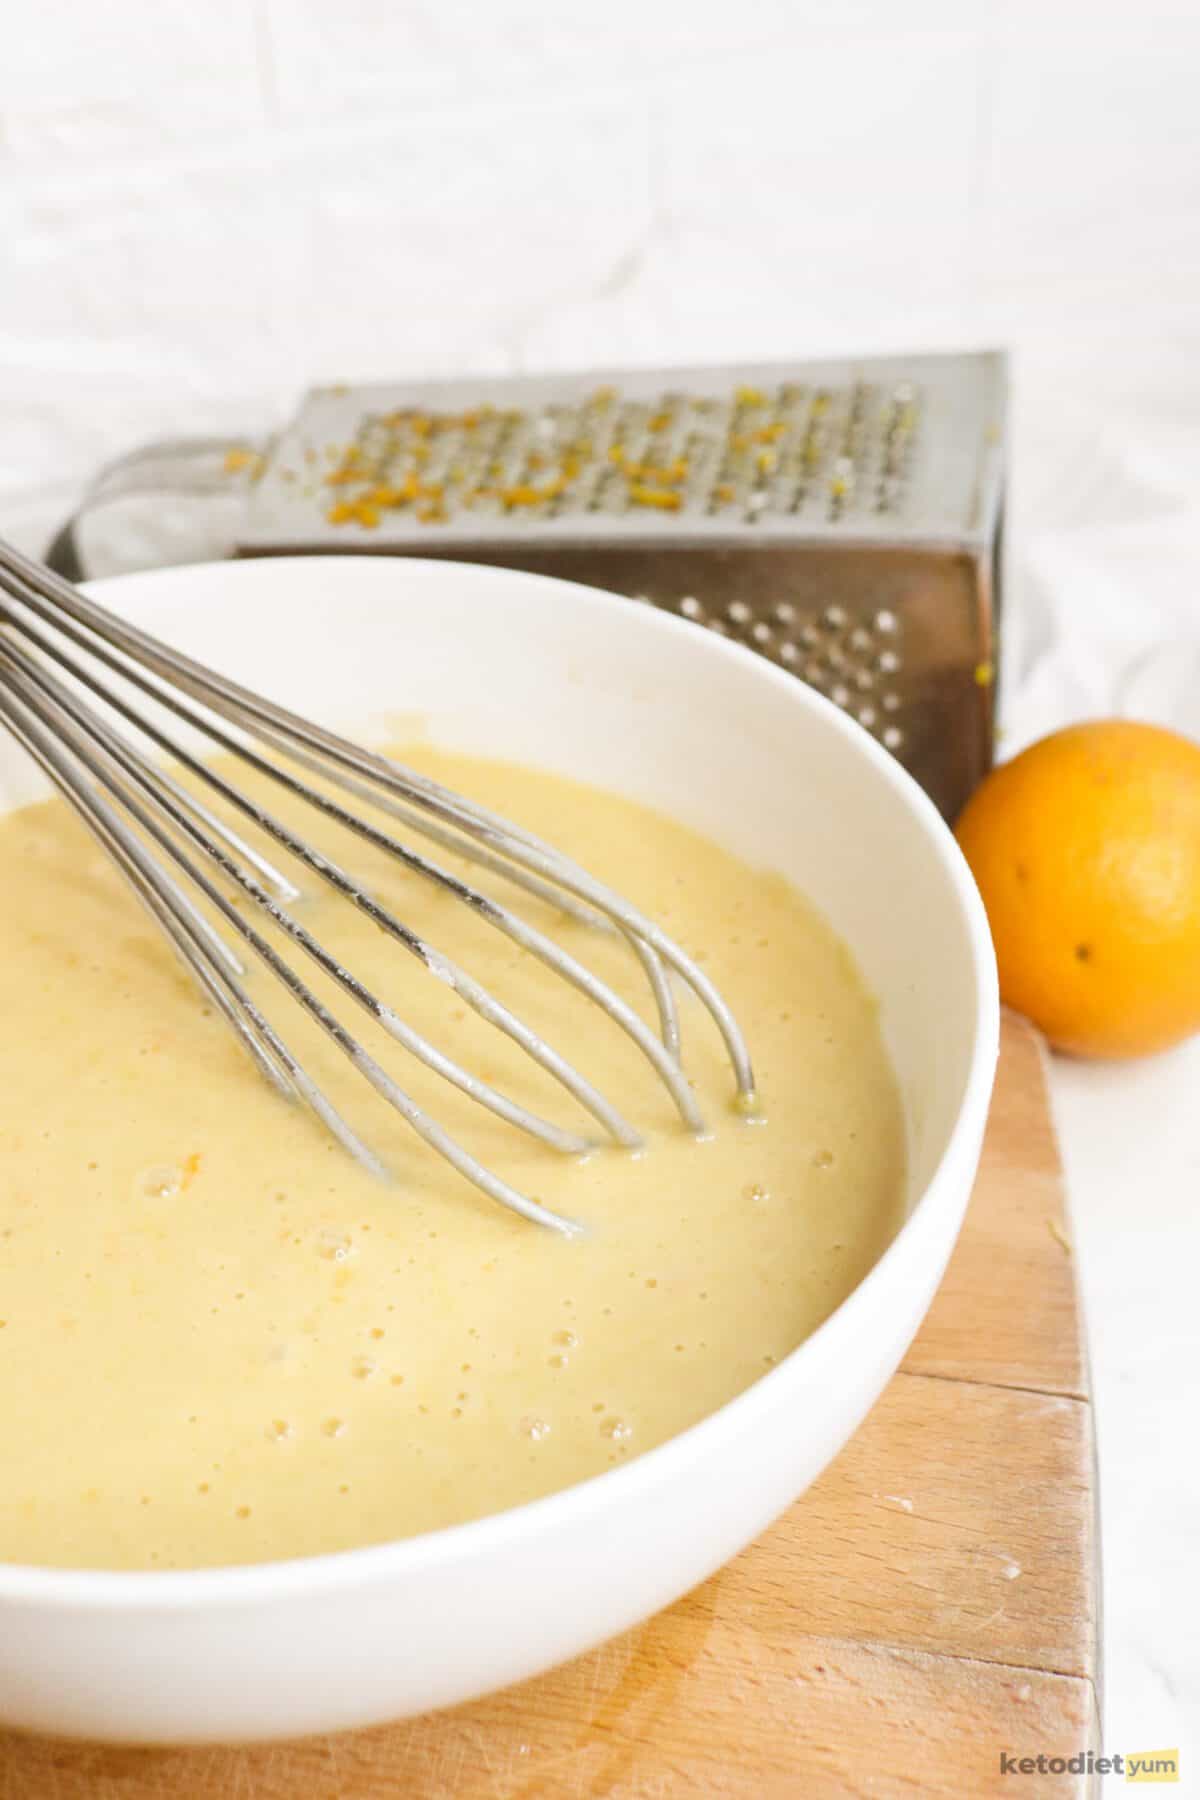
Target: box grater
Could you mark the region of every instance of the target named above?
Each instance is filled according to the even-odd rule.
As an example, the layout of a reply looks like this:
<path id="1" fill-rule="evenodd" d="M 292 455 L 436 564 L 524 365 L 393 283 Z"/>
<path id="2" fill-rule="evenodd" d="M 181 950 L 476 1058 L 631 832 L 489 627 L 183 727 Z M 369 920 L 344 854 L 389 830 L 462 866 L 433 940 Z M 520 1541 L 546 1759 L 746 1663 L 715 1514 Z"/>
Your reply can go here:
<path id="1" fill-rule="evenodd" d="M 951 817 L 991 763 L 1004 461 L 1005 365 L 1000 353 L 314 389 L 269 454 L 237 540 L 240 554 L 339 550 L 460 558 L 566 577 L 646 600 L 736 639 L 810 683 L 847 711 L 906 764 Z"/>
<path id="2" fill-rule="evenodd" d="M 951 818 L 991 763 L 1004 471 L 1005 362 L 998 352 L 764 366 L 316 389 L 274 442 L 185 439 L 145 447 L 103 470 L 46 555 L 73 580 L 99 571 L 80 546 L 81 526 L 107 520 L 107 572 L 229 554 L 361 551 L 462 558 L 568 577 L 648 601 L 743 643 L 816 687 L 896 753 Z"/>

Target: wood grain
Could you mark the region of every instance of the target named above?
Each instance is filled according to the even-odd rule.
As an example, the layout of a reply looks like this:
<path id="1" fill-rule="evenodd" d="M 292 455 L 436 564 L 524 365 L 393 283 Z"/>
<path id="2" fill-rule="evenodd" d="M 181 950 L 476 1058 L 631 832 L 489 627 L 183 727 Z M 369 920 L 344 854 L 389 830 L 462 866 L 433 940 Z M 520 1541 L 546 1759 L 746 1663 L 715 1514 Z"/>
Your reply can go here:
<path id="1" fill-rule="evenodd" d="M 1077 1675 L 1090 1675 L 1092 1595 L 1087 1548 L 1091 1516 L 1089 1419 L 1086 1404 L 1068 1399 L 901 1374 L 895 1379 L 865 1426 L 785 1523 L 744 1552 L 722 1594 L 722 1609 L 748 1632 L 813 1632 Z"/>
<path id="2" fill-rule="evenodd" d="M 993 1106 L 979 1178 L 959 1243 L 936 1300 L 903 1366 L 910 1371 L 1087 1398 L 1088 1391 L 1085 1354 L 1058 1153 L 1046 1090 L 1043 1045 L 1031 1028 L 1011 1016 L 1004 1023 L 1000 1086 Z"/>
<path id="3" fill-rule="evenodd" d="M 800 1636 L 785 1654 L 760 1661 L 731 1632 L 719 1627 L 700 1651 L 673 1608 L 659 1629 L 649 1627 L 534 1684 L 513 1688 L 485 1703 L 392 1728 L 280 1747 L 179 1752 L 32 1744 L 7 1764 L 0 1795 L 9 1800 L 334 1800 L 711 1800 L 834 1800 L 847 1795 L 944 1797 L 949 1800 L 1014 1792 L 1014 1780 L 1000 1776 L 1000 1752 L 1067 1757 L 1098 1744 L 1092 1688 L 1081 1680 L 872 1645 Z M 1044 1777 L 1015 1787 L 1043 1799 L 1072 1788 Z"/>
<path id="4" fill-rule="evenodd" d="M 1000 1753 L 1065 1758 L 1098 1745 L 1091 1426 L 1058 1167 L 1038 1046 L 1028 1027 L 1006 1020 L 998 1091 L 971 1215 L 936 1306 L 909 1359 L 860 1432 L 811 1491 L 736 1561 L 673 1608 L 599 1651 L 537 1680 L 454 1711 L 375 1731 L 258 1749 L 124 1750 L 0 1737 L 0 1800 L 376 1800 L 600 1800 L 728 1800 L 1013 1794 L 1013 1779 L 1000 1775 Z M 1065 1772 L 1017 1785 L 1042 1797 L 1087 1792 L 1086 1779 Z"/>

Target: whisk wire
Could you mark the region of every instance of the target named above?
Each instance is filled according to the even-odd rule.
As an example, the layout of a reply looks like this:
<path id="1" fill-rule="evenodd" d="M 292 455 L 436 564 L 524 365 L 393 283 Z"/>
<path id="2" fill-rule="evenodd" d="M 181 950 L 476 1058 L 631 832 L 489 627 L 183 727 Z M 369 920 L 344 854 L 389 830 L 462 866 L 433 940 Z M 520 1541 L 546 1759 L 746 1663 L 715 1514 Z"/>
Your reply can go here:
<path id="1" fill-rule="evenodd" d="M 579 1072 L 446 957 L 412 933 L 325 854 L 318 851 L 132 706 L 88 669 L 33 627 L 28 634 L 75 678 L 250 819 L 416 956 L 432 974 L 446 981 L 471 1008 L 512 1039 L 562 1083 L 601 1122 L 618 1143 L 637 1149 L 641 1136 Z M 703 1118 L 678 1062 L 619 996 L 545 936 L 459 879 L 345 809 L 172 697 L 171 708 L 184 722 L 208 734 L 211 740 L 313 807 L 469 905 L 478 916 L 530 952 L 602 1007 L 633 1039 L 668 1088 L 684 1123 L 695 1132 L 703 1129 Z M 136 670 L 128 678 L 157 700 L 160 693 Z"/>
<path id="2" fill-rule="evenodd" d="M 182 846 L 184 841 L 258 908 L 399 1045 L 487 1110 L 561 1152 L 579 1153 L 590 1140 L 549 1122 L 469 1073 L 407 1024 L 327 951 L 287 909 L 301 891 L 275 863 L 113 727 L 109 716 L 121 719 L 367 916 L 563 1086 L 620 1145 L 638 1146 L 642 1136 L 586 1077 L 453 961 L 410 929 L 329 857 L 191 751 L 94 670 L 97 663 L 263 777 L 457 900 L 603 1009 L 649 1060 L 689 1130 L 702 1130 L 703 1118 L 680 1063 L 678 1014 L 667 970 L 681 976 L 708 1009 L 724 1039 L 742 1098 L 753 1096 L 753 1074 L 741 1032 L 721 995 L 694 961 L 651 921 L 571 860 L 524 830 L 398 763 L 375 755 L 241 687 L 108 613 L 54 574 L 0 542 L 0 587 L 19 608 L 0 611 L 0 719 L 32 755 L 115 862 L 273 1085 L 306 1101 L 338 1140 L 376 1174 L 382 1167 L 275 1032 L 241 983 L 241 961 L 167 869 L 182 876 L 425 1142 L 491 1198 L 528 1218 L 570 1235 L 577 1227 L 494 1175 L 437 1124 L 354 1038 Z M 618 993 L 540 929 L 257 750 L 248 737 L 574 919 L 618 932 L 640 961 L 657 1008 L 662 1041 Z M 138 830 L 168 859 L 166 868 L 148 852 Z M 84 652 L 87 663 L 69 654 L 62 639 Z"/>
<path id="3" fill-rule="evenodd" d="M 487 1170 L 421 1109 L 307 987 L 274 948 L 237 911 L 204 872 L 173 843 L 169 834 L 148 810 L 127 793 L 122 796 L 122 806 L 141 828 L 165 851 L 375 1089 L 427 1143 L 491 1198 L 532 1220 L 570 1235 L 578 1231 L 579 1226 L 539 1205 Z M 72 722 L 64 715 L 52 721 L 80 764 L 93 776 L 104 780 L 104 772 Z M 382 1166 L 324 1100 L 320 1114 L 357 1156 L 364 1154 L 374 1173 L 385 1173 Z M 307 1099 L 320 1091 L 273 1031 L 269 1043 Z M 371 995 L 347 974 L 343 983 L 378 1018 L 381 1009 Z M 333 974 L 332 961 L 299 929 L 322 963 Z M 266 1023 L 242 992 L 255 1023 Z M 235 866 L 218 856 L 224 869 L 236 878 Z M 30 708 L 44 718 L 47 709 L 33 702 Z M 189 829 L 185 815 L 176 822 Z"/>
<path id="4" fill-rule="evenodd" d="M 481 840 L 484 845 L 593 905 L 661 957 L 692 987 L 716 1022 L 734 1066 L 739 1092 L 748 1099 L 754 1092 L 752 1065 L 743 1035 L 723 997 L 691 957 L 627 901 L 531 833 L 398 762 L 358 746 L 217 673 L 103 609 L 51 571 L 5 546 L 0 554 L 0 581 L 42 617 L 99 658 L 102 652 L 90 639 L 69 631 L 66 619 L 86 628 L 105 642 L 237 725 L 269 730 L 361 776 Z M 155 694 L 162 704 L 175 706 L 175 695 L 169 691 Z M 136 671 L 103 658 L 133 681 Z"/>
<path id="5" fill-rule="evenodd" d="M 409 951 L 434 975 L 448 984 L 478 1014 L 518 1044 L 597 1118 L 615 1140 L 628 1148 L 639 1148 L 642 1137 L 579 1071 L 448 958 L 413 933 L 368 894 L 338 864 L 297 835 L 171 737 L 129 707 L 127 702 L 64 653 L 58 660 L 106 702 L 263 829 Z M 230 737 L 218 727 L 208 727 L 213 742 L 241 756 L 260 772 L 273 776 L 293 792 L 387 850 L 416 872 L 429 875 L 459 897 L 466 899 L 490 924 L 499 922 L 489 912 L 490 903 L 388 837 L 375 831 Z M 585 980 L 593 982 L 593 996 L 614 1016 L 621 1017 L 674 1089 L 684 1088 L 683 1078 L 636 1016 L 609 990 L 584 973 Z M 565 975 L 570 958 L 542 937 L 542 959 Z M 184 707 L 179 715 L 199 726 L 200 719 Z M 686 1122 L 699 1128 L 693 1104 L 691 1118 L 685 1113 Z"/>

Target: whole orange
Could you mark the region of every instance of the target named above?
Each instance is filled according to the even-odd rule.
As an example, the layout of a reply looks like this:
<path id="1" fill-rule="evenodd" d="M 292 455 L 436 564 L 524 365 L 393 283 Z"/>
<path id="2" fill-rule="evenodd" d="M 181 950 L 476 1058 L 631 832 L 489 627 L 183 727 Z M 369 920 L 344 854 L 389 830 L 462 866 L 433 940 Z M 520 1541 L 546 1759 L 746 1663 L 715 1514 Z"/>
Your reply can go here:
<path id="1" fill-rule="evenodd" d="M 1123 720 L 1100 720 L 1065 729 L 1044 738 L 990 774 L 968 802 L 955 833 L 980 888 L 995 942 L 1003 1000 L 1032 1019 L 1057 1047 L 1088 1057 L 1132 1057 L 1160 1050 L 1200 1030 L 1200 745 L 1166 729 Z"/>

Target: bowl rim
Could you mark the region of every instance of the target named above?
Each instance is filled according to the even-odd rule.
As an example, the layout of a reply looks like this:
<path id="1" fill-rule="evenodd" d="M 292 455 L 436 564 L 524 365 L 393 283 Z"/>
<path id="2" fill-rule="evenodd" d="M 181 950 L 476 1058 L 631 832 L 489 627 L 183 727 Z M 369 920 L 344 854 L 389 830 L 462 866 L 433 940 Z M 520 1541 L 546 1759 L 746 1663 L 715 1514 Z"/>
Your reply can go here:
<path id="1" fill-rule="evenodd" d="M 107 604 L 127 590 L 215 573 L 254 583 L 265 567 L 276 573 L 335 563 L 342 569 L 384 568 L 416 578 L 526 587 L 531 583 L 564 591 L 574 605 L 637 615 L 642 628 L 709 644 L 708 654 L 742 664 L 843 737 L 895 794 L 932 853 L 963 914 L 974 979 L 975 1034 L 958 1110 L 935 1168 L 887 1248 L 842 1303 L 776 1366 L 702 1419 L 628 1462 L 531 1501 L 437 1530 L 359 1547 L 263 1562 L 164 1570 L 113 1570 L 0 1562 L 0 1605 L 106 1612 L 196 1612 L 340 1591 L 497 1553 L 555 1525 L 563 1528 L 616 1502 L 632 1501 L 670 1475 L 672 1465 L 711 1455 L 728 1438 L 752 1426 L 755 1415 L 775 1411 L 777 1391 L 797 1379 L 800 1365 L 831 1338 L 858 1327 L 906 1251 L 920 1222 L 956 1202 L 956 1167 L 982 1139 L 999 1050 L 1000 1004 L 994 949 L 981 897 L 957 842 L 932 800 L 889 751 L 829 699 L 749 648 L 715 633 L 699 632 L 691 621 L 639 601 L 557 577 L 442 558 L 382 557 L 336 554 L 198 562 L 136 572 L 81 584 Z"/>

